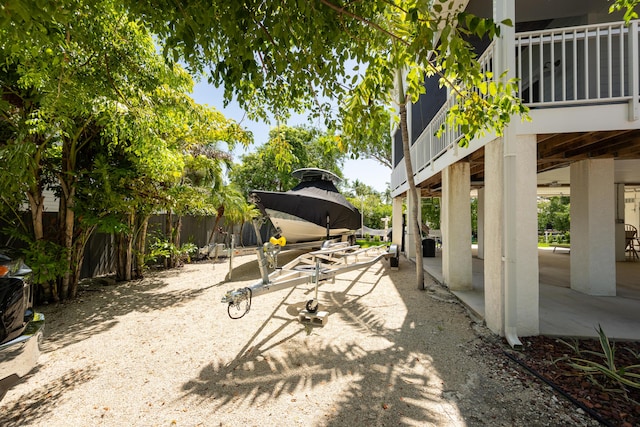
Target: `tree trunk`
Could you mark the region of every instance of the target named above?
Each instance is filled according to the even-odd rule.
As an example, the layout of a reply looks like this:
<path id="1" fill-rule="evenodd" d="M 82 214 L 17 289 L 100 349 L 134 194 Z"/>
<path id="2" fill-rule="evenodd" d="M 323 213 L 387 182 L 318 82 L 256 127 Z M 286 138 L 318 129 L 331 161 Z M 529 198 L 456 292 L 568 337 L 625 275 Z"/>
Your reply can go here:
<path id="1" fill-rule="evenodd" d="M 132 279 L 131 270 L 131 264 L 132 241 L 130 233 L 118 233 L 116 237 L 117 243 L 117 255 L 116 276 L 118 281 L 128 281 Z"/>
<path id="2" fill-rule="evenodd" d="M 73 252 L 73 238 L 75 218 L 73 208 L 73 199 L 75 191 L 73 183 L 64 181 L 61 178 L 60 182 L 62 191 L 59 207 L 59 243 L 66 250 L 65 259 L 65 272 L 60 279 L 58 289 L 58 296 L 63 299 L 68 295 L 69 284 L 71 279 Z"/>
<path id="3" fill-rule="evenodd" d="M 38 241 L 44 238 L 43 216 L 44 206 L 44 197 L 42 193 L 43 186 L 42 169 L 42 153 L 46 144 L 46 140 L 35 136 L 33 142 L 38 147 L 33 157 L 33 163 L 29 166 L 34 179 L 33 184 L 28 187 L 27 194 L 31 215 L 34 236 L 34 241 Z"/>
<path id="4" fill-rule="evenodd" d="M 172 242 L 173 232 L 173 226 L 172 211 L 168 208 L 165 220 L 166 235 L 165 235 L 167 242 Z M 173 268 L 172 261 L 173 256 L 171 254 L 164 259 L 163 263 L 165 268 Z"/>
<path id="5" fill-rule="evenodd" d="M 73 269 L 73 252 L 75 217 L 75 212 L 76 174 L 77 139 L 73 138 L 63 141 L 62 148 L 62 165 L 59 177 L 61 192 L 60 209 L 59 214 L 61 218 L 59 223 L 60 229 L 60 244 L 66 251 L 66 270 L 61 280 L 59 291 L 59 295 L 64 298 L 68 295 L 70 282 Z"/>
<path id="6" fill-rule="evenodd" d="M 175 246 L 177 248 L 181 247 L 180 246 L 181 236 L 182 216 L 180 214 L 177 218 L 173 228 L 172 242 Z"/>
<path id="7" fill-rule="evenodd" d="M 115 237 L 116 241 L 116 280 L 120 281 L 125 280 L 126 274 L 124 267 L 126 263 L 124 262 L 124 258 L 126 255 L 123 233 L 117 233 Z"/>
<path id="8" fill-rule="evenodd" d="M 91 236 L 97 227 L 96 226 L 92 226 L 87 229 L 82 231 L 75 241 L 72 264 L 73 268 L 69 285 L 68 296 L 69 299 L 73 299 L 77 296 L 78 286 L 80 278 L 81 270 L 83 264 L 85 248 Z"/>
<path id="9" fill-rule="evenodd" d="M 173 227 L 172 242 L 176 250 L 176 251 L 180 252 L 179 251 L 181 244 L 181 236 L 182 216 L 178 215 L 176 222 Z M 181 261 L 179 253 L 174 253 L 172 256 L 172 263 L 171 268 L 175 267 L 181 264 Z"/>
<path id="10" fill-rule="evenodd" d="M 31 218 L 34 236 L 34 241 L 42 240 L 44 237 L 43 216 L 44 206 L 44 198 L 40 192 L 36 194 L 29 192 L 28 191 L 27 195 L 31 212 Z"/>
<path id="11" fill-rule="evenodd" d="M 74 189 L 71 190 L 68 202 L 67 200 L 65 219 L 63 225 L 63 246 L 67 251 L 67 255 L 66 259 L 67 265 L 67 269 L 62 279 L 62 286 L 60 290 L 60 295 L 65 296 L 68 294 L 71 278 L 71 273 L 73 269 L 73 241 L 75 218 L 75 214 L 73 210 L 73 197 Z"/>
<path id="12" fill-rule="evenodd" d="M 116 278 L 120 281 L 128 281 L 132 279 L 132 261 L 133 233 L 130 231 L 116 234 Z M 127 214 L 127 221 L 128 229 L 131 230 L 134 213 Z"/>
<path id="13" fill-rule="evenodd" d="M 146 245 L 146 240 L 149 220 L 150 216 L 146 215 L 140 220 L 140 224 L 138 228 L 137 237 L 135 245 L 136 249 L 136 253 L 135 278 L 142 278 L 143 276 L 145 263 Z"/>
<path id="14" fill-rule="evenodd" d="M 409 222 L 410 231 L 414 238 L 414 244 L 416 256 L 416 276 L 418 289 L 425 290 L 424 279 L 424 272 L 421 255 L 422 251 L 420 235 L 420 222 L 418 216 L 418 207 L 419 199 L 414 177 L 410 154 L 410 147 L 407 120 L 407 111 L 406 104 L 409 97 L 405 95 L 401 72 L 399 69 L 398 74 L 400 124 L 403 147 L 403 152 L 408 184 L 409 184 L 409 192 L 414 196 L 409 199 L 409 207 L 413 221 Z"/>
<path id="15" fill-rule="evenodd" d="M 31 213 L 31 217 L 33 232 L 34 243 L 44 240 L 44 227 L 43 222 L 44 202 L 44 198 L 39 190 L 35 192 L 27 192 L 28 199 Z M 56 281 L 49 280 L 43 283 L 37 283 L 37 285 L 41 286 L 42 294 L 40 297 L 53 302 L 57 302 L 61 299 L 58 294 L 57 285 Z"/>
<path id="16" fill-rule="evenodd" d="M 125 255 L 123 269 L 125 273 L 125 280 L 129 282 L 132 278 L 133 252 L 133 229 L 135 213 L 129 213 L 127 218 L 128 222 L 128 230 L 130 230 L 124 237 L 125 240 L 124 245 Z"/>
<path id="17" fill-rule="evenodd" d="M 224 214 L 225 209 L 223 205 L 221 205 L 217 210 L 216 220 L 215 220 L 213 228 L 208 240 L 208 244 L 210 244 L 215 241 L 214 240 L 217 231 L 218 225 L 220 220 Z"/>
<path id="18" fill-rule="evenodd" d="M 215 238 L 217 234 L 218 226 L 221 217 L 217 216 L 215 221 L 214 224 L 211 234 L 209 238 L 209 243 L 210 245 L 213 241 L 215 244 Z"/>

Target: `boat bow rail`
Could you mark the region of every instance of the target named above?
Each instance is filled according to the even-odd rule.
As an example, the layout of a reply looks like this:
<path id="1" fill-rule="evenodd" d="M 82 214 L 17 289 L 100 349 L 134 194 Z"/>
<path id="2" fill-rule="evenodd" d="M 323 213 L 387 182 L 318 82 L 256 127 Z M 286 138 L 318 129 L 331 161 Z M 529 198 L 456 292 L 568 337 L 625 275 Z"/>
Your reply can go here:
<path id="1" fill-rule="evenodd" d="M 249 310 L 253 298 L 260 295 L 303 284 L 315 284 L 315 298 L 307 303 L 307 310 L 313 312 L 317 311 L 317 293 L 319 284 L 338 275 L 372 265 L 383 259 L 390 258 L 392 267 L 398 267 L 399 250 L 395 244 L 389 246 L 385 245 L 362 248 L 358 245 L 350 245 L 346 242 L 331 243 L 327 241 L 321 249 L 303 254 L 269 274 L 250 286 L 229 291 L 224 295 L 221 302 L 228 305 L 228 313 L 230 317 L 235 319 L 243 317 Z M 259 263 L 265 261 L 268 250 L 258 251 Z"/>

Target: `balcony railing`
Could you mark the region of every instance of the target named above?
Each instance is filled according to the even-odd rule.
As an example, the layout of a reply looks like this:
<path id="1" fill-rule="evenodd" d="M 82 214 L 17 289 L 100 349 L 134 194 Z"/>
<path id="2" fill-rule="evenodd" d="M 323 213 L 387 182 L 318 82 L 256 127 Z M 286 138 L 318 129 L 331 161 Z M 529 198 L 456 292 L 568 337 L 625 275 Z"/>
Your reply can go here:
<path id="1" fill-rule="evenodd" d="M 630 100 L 633 89 L 638 87 L 638 37 L 637 22 L 628 27 L 621 23 L 613 23 L 589 26 L 584 26 L 516 34 L 517 75 L 520 79 L 519 86 L 521 97 L 528 106 L 541 106 L 611 102 L 624 102 Z"/>
<path id="2" fill-rule="evenodd" d="M 574 105 L 628 103 L 637 111 L 640 93 L 640 58 L 639 21 L 634 21 L 628 26 L 621 22 L 517 33 L 514 41 L 516 52 L 516 76 L 519 80 L 519 94 L 524 103 L 531 108 L 544 108 Z M 411 150 L 412 165 L 415 175 L 429 166 L 447 151 L 454 149 L 461 136 L 459 130 L 445 125 L 445 131 L 439 138 L 434 135 L 445 121 L 447 112 L 453 105 L 453 97 L 450 97 L 416 141 Z M 406 171 L 402 160 L 392 173 L 391 182 L 392 191 L 406 182 Z M 493 70 L 495 42 L 478 58 L 484 70 Z"/>

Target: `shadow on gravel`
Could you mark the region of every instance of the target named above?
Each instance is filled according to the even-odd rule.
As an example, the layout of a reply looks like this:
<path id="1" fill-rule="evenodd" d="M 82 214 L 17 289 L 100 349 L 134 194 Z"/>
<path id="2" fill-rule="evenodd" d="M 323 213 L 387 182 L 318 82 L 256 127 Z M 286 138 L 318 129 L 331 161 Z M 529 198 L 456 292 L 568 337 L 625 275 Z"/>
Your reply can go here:
<path id="1" fill-rule="evenodd" d="M 5 405 L 0 413 L 0 425 L 5 426 L 37 425 L 39 420 L 43 418 L 49 411 L 55 411 L 56 405 L 65 398 L 65 394 L 79 385 L 93 379 L 95 375 L 91 368 L 85 369 L 74 369 L 70 370 L 63 376 L 57 379 L 47 382 L 46 386 L 43 386 L 30 392 L 28 401 L 21 400 L 8 406 Z"/>
<path id="2" fill-rule="evenodd" d="M 319 335 L 318 343 L 324 343 L 321 332 L 308 324 L 298 324 L 297 313 L 304 305 L 304 301 L 291 301 L 293 290 L 286 294 L 263 323 L 257 325 L 253 335 L 245 339 L 235 358 L 226 364 L 217 360 L 204 367 L 198 377 L 183 385 L 184 396 L 207 402 L 216 402 L 214 412 L 231 413 L 243 407 L 260 408 L 272 399 L 279 399 L 275 407 L 289 413 L 316 414 L 314 425 L 337 427 L 342 426 L 456 425 L 479 426 L 546 425 L 587 425 L 561 414 L 556 416 L 550 393 L 526 392 L 532 388 L 531 380 L 515 370 L 499 352 L 503 344 L 474 321 L 466 310 L 448 290 L 434 283 L 432 291 L 418 290 L 415 284 L 415 265 L 402 259 L 400 271 L 391 271 L 388 262 L 377 263 L 365 271 L 375 274 L 375 281 L 367 284 L 364 270 L 341 291 L 320 292 L 321 306 L 331 307 L 331 317 L 338 316 L 346 323 L 343 334 L 347 338 L 358 337 L 320 345 L 311 340 L 299 340 L 305 335 Z M 329 399 L 316 397 L 313 393 L 326 393 L 325 385 L 333 381 L 342 381 L 337 394 Z M 384 276 L 384 286 L 392 286 L 393 298 L 365 298 L 378 289 Z M 385 315 L 390 316 L 396 309 L 401 311 L 400 326 L 390 328 Z M 301 388 L 313 390 L 301 398 L 299 392 Z M 275 358 L 268 352 L 273 349 L 281 350 Z M 272 415 L 277 422 L 277 413 L 271 414 L 271 409 L 263 415 Z M 271 332 L 266 336 L 261 335 L 268 327 Z M 372 342 L 380 349 L 372 352 Z M 280 314 L 285 306 L 287 315 Z"/>
<path id="3" fill-rule="evenodd" d="M 300 324 L 300 328 L 274 343 L 272 342 L 291 323 L 298 323 L 297 314 L 305 302 L 288 302 L 291 294 L 287 295 L 269 317 L 246 342 L 236 358 L 226 365 L 211 363 L 201 371 L 199 377 L 183 385 L 185 395 L 197 396 L 204 401 L 215 399 L 219 410 L 228 411 L 242 405 L 259 406 L 269 399 L 285 398 L 302 387 L 315 388 L 341 378 L 352 377 L 348 389 L 335 396 L 331 407 L 318 407 L 311 392 L 306 396 L 307 402 L 292 402 L 291 406 L 300 405 L 321 413 L 323 418 L 313 425 L 342 426 L 375 425 L 433 425 L 443 420 L 440 395 L 432 395 L 432 384 L 441 379 L 414 373 L 422 371 L 418 365 L 431 366 L 430 358 L 422 356 L 429 350 L 420 339 L 420 334 L 431 333 L 436 325 L 430 324 L 427 330 L 419 328 L 415 313 L 424 312 L 419 317 L 420 321 L 430 321 L 425 292 L 411 289 L 414 282 L 405 279 L 415 277 L 410 273 L 394 279 L 397 273 L 390 270 L 386 261 L 370 266 L 369 272 L 375 272 L 376 281 L 370 284 L 363 281 L 364 271 L 341 292 L 324 292 L 320 298 L 323 306 L 332 308 L 332 316 L 340 316 L 350 326 L 345 335 L 352 329 L 365 333 L 368 339 L 382 339 L 390 342 L 391 346 L 376 352 L 369 351 L 357 340 L 346 345 L 330 344 L 318 350 L 288 343 L 295 337 L 302 334 L 313 335 L 315 328 L 307 324 Z M 384 276 L 390 276 L 401 295 L 408 312 L 405 324 L 399 329 L 389 329 L 378 312 L 381 307 L 390 308 L 391 301 L 380 301 L 375 305 L 364 302 L 363 298 L 374 291 Z M 282 345 L 287 352 L 285 357 L 274 360 L 268 355 L 268 350 Z M 267 336 L 255 341 L 268 323 L 279 326 Z M 285 305 L 292 318 L 275 315 Z M 360 290 L 357 294 L 351 291 L 357 284 Z M 410 269 L 410 265 L 405 262 L 401 268 Z M 363 285 L 368 286 L 368 290 L 361 292 Z"/>
<path id="4" fill-rule="evenodd" d="M 47 321 L 45 332 L 45 338 L 40 348 L 44 352 L 52 351 L 81 341 L 96 334 L 106 331 L 118 324 L 118 318 L 133 312 L 148 312 L 178 305 L 183 305 L 196 298 L 209 289 L 221 285 L 216 283 L 209 286 L 187 290 L 166 292 L 163 288 L 167 286 L 167 278 L 178 276 L 183 269 L 175 269 L 158 271 L 151 273 L 144 279 L 107 285 L 94 282 L 80 288 L 79 296 L 74 300 L 58 304 L 47 305 L 38 307 L 38 311 L 43 313 Z"/>

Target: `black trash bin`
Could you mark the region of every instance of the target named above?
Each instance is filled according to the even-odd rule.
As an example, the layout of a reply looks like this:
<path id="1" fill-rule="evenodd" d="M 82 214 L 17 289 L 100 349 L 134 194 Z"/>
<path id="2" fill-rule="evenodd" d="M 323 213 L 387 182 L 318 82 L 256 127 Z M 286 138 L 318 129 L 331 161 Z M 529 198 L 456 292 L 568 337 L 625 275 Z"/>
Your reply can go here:
<path id="1" fill-rule="evenodd" d="M 422 245 L 423 257 L 435 257 L 436 240 L 429 238 L 427 238 L 422 240 Z"/>

